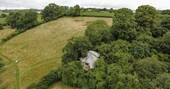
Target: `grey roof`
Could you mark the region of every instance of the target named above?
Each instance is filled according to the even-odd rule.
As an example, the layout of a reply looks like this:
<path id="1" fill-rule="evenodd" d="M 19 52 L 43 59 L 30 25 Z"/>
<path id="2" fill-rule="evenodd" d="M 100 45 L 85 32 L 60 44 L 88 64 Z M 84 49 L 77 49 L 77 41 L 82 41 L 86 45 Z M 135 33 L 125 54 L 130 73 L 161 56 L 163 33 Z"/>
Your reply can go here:
<path id="1" fill-rule="evenodd" d="M 88 51 L 87 56 L 83 61 L 83 62 L 88 63 L 91 69 L 94 68 L 95 64 L 95 62 L 99 59 L 97 58 L 101 55 L 100 54 L 94 51 Z"/>

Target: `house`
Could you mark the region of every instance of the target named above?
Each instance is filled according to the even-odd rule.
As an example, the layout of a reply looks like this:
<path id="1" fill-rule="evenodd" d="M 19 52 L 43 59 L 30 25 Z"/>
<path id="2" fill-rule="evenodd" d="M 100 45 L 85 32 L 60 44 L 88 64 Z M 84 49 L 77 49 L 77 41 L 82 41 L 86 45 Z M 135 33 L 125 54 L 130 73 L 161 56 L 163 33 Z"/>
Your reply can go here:
<path id="1" fill-rule="evenodd" d="M 100 54 L 94 51 L 88 51 L 87 56 L 88 57 L 82 58 L 80 59 L 83 67 L 85 70 L 93 69 L 95 67 L 95 63 L 98 59 L 100 55 Z"/>

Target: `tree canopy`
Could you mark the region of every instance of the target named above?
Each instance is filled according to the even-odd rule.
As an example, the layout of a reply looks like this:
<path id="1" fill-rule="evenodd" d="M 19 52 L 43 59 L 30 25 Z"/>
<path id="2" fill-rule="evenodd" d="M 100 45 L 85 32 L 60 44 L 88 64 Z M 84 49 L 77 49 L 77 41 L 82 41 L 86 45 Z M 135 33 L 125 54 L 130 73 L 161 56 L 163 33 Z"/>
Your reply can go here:
<path id="1" fill-rule="evenodd" d="M 38 21 L 37 20 L 37 13 L 35 11 L 31 10 L 25 10 L 23 11 L 12 12 L 8 15 L 7 20 L 8 24 L 13 28 L 15 28 L 19 30 L 23 30 L 28 29 L 36 25 L 37 25 Z"/>

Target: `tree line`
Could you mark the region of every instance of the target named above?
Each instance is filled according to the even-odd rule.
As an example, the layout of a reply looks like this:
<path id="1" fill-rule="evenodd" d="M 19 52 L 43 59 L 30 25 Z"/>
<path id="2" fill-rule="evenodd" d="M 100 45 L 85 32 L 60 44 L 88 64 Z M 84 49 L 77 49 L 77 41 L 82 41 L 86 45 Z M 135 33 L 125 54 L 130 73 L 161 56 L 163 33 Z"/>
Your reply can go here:
<path id="1" fill-rule="evenodd" d="M 7 18 L 7 21 L 8 25 L 19 30 L 25 30 L 33 27 L 39 24 L 38 19 L 38 13 L 34 10 L 30 9 L 32 10 L 22 10 L 11 12 L 9 14 Z M 43 18 L 44 22 L 46 22 L 57 19 L 58 18 L 64 16 L 79 16 L 80 14 L 80 6 L 78 5 L 76 5 L 73 7 L 59 6 L 53 3 L 52 3 L 50 4 L 43 9 L 41 13 L 42 17 L 42 20 Z"/>

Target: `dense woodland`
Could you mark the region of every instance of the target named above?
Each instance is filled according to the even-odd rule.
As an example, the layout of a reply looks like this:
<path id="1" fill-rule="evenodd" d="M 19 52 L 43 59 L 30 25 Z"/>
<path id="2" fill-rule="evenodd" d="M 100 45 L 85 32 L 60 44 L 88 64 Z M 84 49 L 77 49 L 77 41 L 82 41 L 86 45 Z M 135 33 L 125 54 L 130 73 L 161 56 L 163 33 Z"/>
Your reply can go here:
<path id="1" fill-rule="evenodd" d="M 60 81 L 66 85 L 82 89 L 170 89 L 170 31 L 170 16 L 162 17 L 162 15 L 169 15 L 170 10 L 161 11 L 161 13 L 153 7 L 148 5 L 142 5 L 137 8 L 135 12 L 127 8 L 122 8 L 117 10 L 109 9 L 91 9 L 96 12 L 103 11 L 111 12 L 112 13 L 113 22 L 111 27 L 107 25 L 105 21 L 100 20 L 90 23 L 87 28 L 84 36 L 71 38 L 68 43 L 63 50 L 62 66 L 56 70 L 52 71 L 46 76 L 45 76 L 37 83 L 30 85 L 27 89 L 48 89 L 49 86 L 56 82 Z M 16 35 L 40 24 L 53 20 L 57 19 L 64 16 L 81 16 L 81 11 L 89 11 L 86 9 L 80 8 L 79 4 L 73 7 L 58 6 L 58 5 L 52 3 L 47 6 L 43 9 L 41 15 L 44 22 L 39 22 L 38 19 L 39 14 L 33 10 L 27 10 L 11 12 L 8 15 L 4 14 L 0 15 L 7 18 L 7 25 L 17 29 L 15 33 L 8 37 L 2 40 L 6 41 Z M 80 62 L 80 58 L 85 57 L 89 50 L 93 50 L 97 52 L 101 55 L 95 66 L 95 69 L 87 71 L 84 70 Z M 2 25 L 0 25 L 0 29 L 4 29 Z M 2 63 L 0 66 L 4 66 Z"/>
<path id="2" fill-rule="evenodd" d="M 143 5 L 138 7 L 135 13 L 131 10 L 127 8 L 122 8 L 115 11 L 113 15 L 113 20 L 112 27 L 109 27 L 104 21 L 100 20 L 94 22 L 89 25 L 86 30 L 84 36 L 71 38 L 68 43 L 63 50 L 64 53 L 62 61 L 63 65 L 58 69 L 51 72 L 46 76 L 41 79 L 39 83 L 31 85 L 28 89 L 46 89 L 55 82 L 61 81 L 63 83 L 70 86 L 82 89 L 170 89 L 170 39 L 169 41 L 170 35 L 170 19 L 168 18 L 164 19 L 160 17 L 160 12 L 153 7 L 148 5 Z M 94 50 L 101 54 L 100 58 L 97 62 L 94 69 L 87 71 L 83 70 L 82 66 L 80 62 L 80 58 L 85 57 L 88 50 Z"/>

